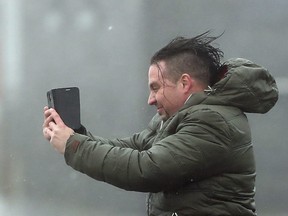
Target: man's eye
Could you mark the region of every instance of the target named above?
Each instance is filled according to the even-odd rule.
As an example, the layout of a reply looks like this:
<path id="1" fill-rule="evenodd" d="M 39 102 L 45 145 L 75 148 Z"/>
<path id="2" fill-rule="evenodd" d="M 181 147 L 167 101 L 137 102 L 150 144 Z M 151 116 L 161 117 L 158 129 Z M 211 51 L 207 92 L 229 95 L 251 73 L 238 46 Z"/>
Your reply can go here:
<path id="1" fill-rule="evenodd" d="M 159 88 L 157 87 L 152 87 L 151 90 L 155 92 L 157 92 Z"/>

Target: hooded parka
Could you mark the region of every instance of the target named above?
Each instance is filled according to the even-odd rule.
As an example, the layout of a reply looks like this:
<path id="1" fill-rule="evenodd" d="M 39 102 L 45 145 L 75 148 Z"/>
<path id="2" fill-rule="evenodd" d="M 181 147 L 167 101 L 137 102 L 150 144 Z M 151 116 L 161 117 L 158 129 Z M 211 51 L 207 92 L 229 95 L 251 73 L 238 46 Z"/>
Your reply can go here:
<path id="1" fill-rule="evenodd" d="M 105 182 L 126 190 L 142 192 L 148 192 L 147 203 L 147 215 L 151 216 L 192 215 L 200 216 L 205 215 L 215 216 L 234 215 L 256 216 L 254 197 L 255 193 L 255 179 L 256 175 L 253 148 L 250 129 L 245 112 L 254 113 L 266 113 L 273 107 L 278 98 L 278 91 L 275 81 L 266 69 L 246 59 L 237 58 L 229 60 L 222 65 L 227 68 L 223 78 L 203 92 L 193 94 L 180 110 L 164 122 L 156 114 L 145 130 L 130 137 L 119 139 L 105 139 L 98 136 L 75 134 L 68 139 L 65 152 L 65 159 L 67 164 L 77 170 L 97 180 Z"/>

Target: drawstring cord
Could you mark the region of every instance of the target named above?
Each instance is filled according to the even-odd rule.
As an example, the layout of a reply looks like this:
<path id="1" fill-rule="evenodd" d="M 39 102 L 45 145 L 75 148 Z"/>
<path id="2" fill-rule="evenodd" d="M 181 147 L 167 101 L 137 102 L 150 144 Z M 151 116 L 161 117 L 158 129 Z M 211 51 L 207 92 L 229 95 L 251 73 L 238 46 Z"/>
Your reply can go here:
<path id="1" fill-rule="evenodd" d="M 214 94 L 216 90 L 217 89 L 214 89 L 210 86 L 208 84 L 208 89 L 205 89 L 204 91 L 207 95 Z"/>

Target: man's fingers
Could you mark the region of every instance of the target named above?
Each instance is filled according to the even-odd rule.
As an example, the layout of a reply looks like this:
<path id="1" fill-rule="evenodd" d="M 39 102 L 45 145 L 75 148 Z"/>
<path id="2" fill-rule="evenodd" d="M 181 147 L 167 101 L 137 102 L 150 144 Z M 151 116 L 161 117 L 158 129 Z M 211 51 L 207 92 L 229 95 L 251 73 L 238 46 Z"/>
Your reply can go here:
<path id="1" fill-rule="evenodd" d="M 65 126 L 65 124 L 58 113 L 53 109 L 52 108 L 51 115 L 53 118 L 53 119 L 57 125 L 61 127 L 64 126 Z"/>
<path id="2" fill-rule="evenodd" d="M 51 109 L 49 109 L 46 105 L 44 108 L 44 119 L 48 117 L 50 114 L 51 116 Z"/>
<path id="3" fill-rule="evenodd" d="M 49 141 L 50 141 L 52 135 L 52 131 L 48 128 L 46 127 L 44 128 L 43 129 L 43 134 L 45 138 Z"/>
<path id="4" fill-rule="evenodd" d="M 43 127 L 48 127 L 50 122 L 54 121 L 58 126 L 65 126 L 65 124 L 59 115 L 55 110 L 56 109 L 45 107 L 44 108 L 44 122 Z"/>
<path id="5" fill-rule="evenodd" d="M 43 126 L 41 127 L 46 128 L 44 127 L 49 127 L 49 123 L 52 122 L 53 122 L 53 116 L 51 115 L 50 115 L 46 117 L 45 115 Z"/>

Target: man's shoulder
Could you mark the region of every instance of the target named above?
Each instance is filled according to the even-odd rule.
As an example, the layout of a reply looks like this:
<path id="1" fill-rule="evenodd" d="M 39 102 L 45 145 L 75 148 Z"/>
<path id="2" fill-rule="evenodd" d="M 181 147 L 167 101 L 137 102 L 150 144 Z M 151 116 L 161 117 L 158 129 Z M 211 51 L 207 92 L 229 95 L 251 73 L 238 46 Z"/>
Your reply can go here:
<path id="1" fill-rule="evenodd" d="M 194 105 L 187 108 L 187 109 L 183 111 L 186 112 L 186 115 L 198 114 L 198 116 L 201 112 L 201 114 L 209 112 L 215 112 L 226 118 L 228 118 L 232 116 L 238 115 L 243 113 L 239 108 L 231 106 L 215 105 L 201 104 L 197 104 L 199 105 Z"/>

